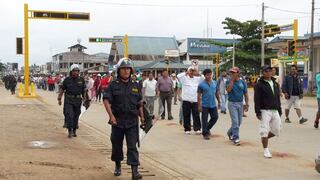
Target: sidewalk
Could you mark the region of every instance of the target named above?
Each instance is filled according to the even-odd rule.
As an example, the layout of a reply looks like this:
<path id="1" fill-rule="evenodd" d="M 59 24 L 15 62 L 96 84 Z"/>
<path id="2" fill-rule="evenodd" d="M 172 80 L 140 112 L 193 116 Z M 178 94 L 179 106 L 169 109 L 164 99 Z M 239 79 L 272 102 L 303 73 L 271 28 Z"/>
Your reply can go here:
<path id="1" fill-rule="evenodd" d="M 95 180 L 106 179 L 110 180 L 115 179 L 112 173 L 105 165 L 106 161 L 105 156 L 96 152 L 81 140 L 81 135 L 77 138 L 68 139 L 65 131 L 62 127 L 63 118 L 62 113 L 58 113 L 54 108 L 38 99 L 30 99 L 24 100 L 13 96 L 0 85 L 0 93 L 2 97 L 0 101 L 0 173 L 0 179 L 5 179 L 42 180 L 46 179 L 51 180 L 61 179 L 65 180 L 72 179 Z M 30 141 L 46 141 L 50 147 L 41 148 L 37 146 L 31 146 Z M 85 130 L 82 128 L 83 134 Z"/>

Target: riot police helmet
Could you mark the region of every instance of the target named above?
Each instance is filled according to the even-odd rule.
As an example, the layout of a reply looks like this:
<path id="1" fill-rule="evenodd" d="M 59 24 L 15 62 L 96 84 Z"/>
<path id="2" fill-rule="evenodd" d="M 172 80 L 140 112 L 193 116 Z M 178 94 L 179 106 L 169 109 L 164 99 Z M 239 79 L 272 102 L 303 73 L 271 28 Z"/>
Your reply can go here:
<path id="1" fill-rule="evenodd" d="M 79 65 L 77 64 L 72 64 L 70 68 L 70 72 L 75 70 L 76 71 L 80 71 Z"/>

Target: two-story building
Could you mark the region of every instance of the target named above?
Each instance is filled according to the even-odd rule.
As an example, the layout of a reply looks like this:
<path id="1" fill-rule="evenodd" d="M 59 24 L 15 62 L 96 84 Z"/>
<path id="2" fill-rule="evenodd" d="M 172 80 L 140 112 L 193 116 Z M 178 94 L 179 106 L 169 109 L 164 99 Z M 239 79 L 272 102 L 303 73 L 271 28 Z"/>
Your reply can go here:
<path id="1" fill-rule="evenodd" d="M 70 51 L 57 54 L 52 57 L 52 62 L 54 65 L 52 71 L 56 73 L 60 72 L 64 74 L 68 73 L 72 64 L 77 64 L 80 66 L 80 70 L 83 71 L 87 71 L 88 69 L 92 69 L 92 67 L 103 65 L 107 65 L 108 63 L 108 54 L 104 53 L 99 53 L 90 55 L 86 53 L 85 52 L 86 47 L 79 44 L 76 44 L 76 45 L 69 47 Z"/>

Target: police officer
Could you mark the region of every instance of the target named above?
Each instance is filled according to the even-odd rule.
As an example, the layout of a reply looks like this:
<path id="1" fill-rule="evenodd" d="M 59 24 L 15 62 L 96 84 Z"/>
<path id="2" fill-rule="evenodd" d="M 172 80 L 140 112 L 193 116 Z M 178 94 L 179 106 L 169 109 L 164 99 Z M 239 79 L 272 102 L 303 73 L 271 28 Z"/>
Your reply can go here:
<path id="1" fill-rule="evenodd" d="M 79 67 L 77 64 L 73 64 L 70 69 L 70 75 L 63 81 L 57 100 L 58 100 L 58 104 L 61 105 L 61 99 L 63 94 L 65 94 L 64 99 L 64 107 L 63 111 L 65 118 L 65 122 L 64 127 L 68 129 L 68 136 L 69 138 L 76 137 L 76 131 L 78 128 L 78 122 L 79 116 L 81 112 L 81 108 L 82 100 L 86 101 L 86 89 L 85 80 L 81 77 L 79 75 Z"/>
<path id="2" fill-rule="evenodd" d="M 138 124 L 138 117 L 140 114 L 141 125 L 144 126 L 143 106 L 141 88 L 139 83 L 132 81 L 131 77 L 133 70 L 130 58 L 124 58 L 119 61 L 117 71 L 117 79 L 111 82 L 107 90 L 103 92 L 103 99 L 104 105 L 108 114 L 110 118 L 109 124 L 113 125 L 112 126 L 111 138 L 112 146 L 112 153 L 111 160 L 115 162 L 115 169 L 114 176 L 121 176 L 121 162 L 123 159 L 123 144 L 124 136 L 126 137 L 127 149 L 127 164 L 131 165 L 132 173 L 132 179 L 142 179 L 142 177 L 138 171 L 139 160 L 139 156 L 137 148 L 138 136 L 139 129 Z"/>
<path id="3" fill-rule="evenodd" d="M 8 78 L 8 85 L 12 95 L 16 94 L 15 93 L 15 91 L 17 83 L 16 77 L 13 75 L 9 75 Z"/>

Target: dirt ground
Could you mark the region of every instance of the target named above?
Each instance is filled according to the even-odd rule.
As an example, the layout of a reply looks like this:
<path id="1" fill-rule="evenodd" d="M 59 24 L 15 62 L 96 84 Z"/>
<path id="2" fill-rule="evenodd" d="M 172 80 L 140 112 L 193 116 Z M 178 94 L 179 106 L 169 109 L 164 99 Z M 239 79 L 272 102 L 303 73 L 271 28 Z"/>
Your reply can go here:
<path id="1" fill-rule="evenodd" d="M 9 179 L 34 180 L 38 179 L 45 180 L 53 179 L 58 180 L 78 179 L 89 180 L 114 179 L 111 171 L 106 168 L 105 164 L 106 160 L 105 157 L 91 149 L 78 138 L 68 139 L 65 129 L 62 128 L 63 119 L 62 114 L 57 114 L 50 111 L 48 107 L 40 102 L 26 104 L 12 103 L 6 104 L 3 100 L 0 104 L 0 179 Z M 48 148 L 30 147 L 29 141 L 49 141 L 53 146 Z M 1 85 L 0 87 L 0 94 L 7 93 Z"/>

